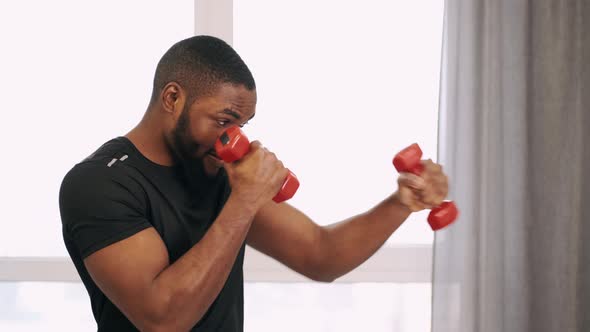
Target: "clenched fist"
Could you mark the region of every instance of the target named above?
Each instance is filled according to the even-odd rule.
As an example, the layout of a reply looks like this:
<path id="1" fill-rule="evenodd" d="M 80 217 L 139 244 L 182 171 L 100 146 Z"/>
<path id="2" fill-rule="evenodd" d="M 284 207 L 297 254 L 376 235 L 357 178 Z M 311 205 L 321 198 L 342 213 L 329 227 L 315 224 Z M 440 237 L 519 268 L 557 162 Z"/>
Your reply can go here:
<path id="1" fill-rule="evenodd" d="M 400 173 L 398 180 L 398 192 L 401 203 L 408 207 L 413 213 L 425 209 L 431 209 L 441 204 L 448 194 L 448 177 L 443 173 L 441 165 L 435 163 L 429 159 L 420 161 L 424 168 L 420 176 L 410 173 Z"/>
<path id="2" fill-rule="evenodd" d="M 253 207 L 256 211 L 274 197 L 280 189 L 289 172 L 275 154 L 264 148 L 259 141 L 254 141 L 250 143 L 250 150 L 243 158 L 232 163 L 224 163 L 232 190 L 232 194 L 239 196 L 242 201 Z"/>

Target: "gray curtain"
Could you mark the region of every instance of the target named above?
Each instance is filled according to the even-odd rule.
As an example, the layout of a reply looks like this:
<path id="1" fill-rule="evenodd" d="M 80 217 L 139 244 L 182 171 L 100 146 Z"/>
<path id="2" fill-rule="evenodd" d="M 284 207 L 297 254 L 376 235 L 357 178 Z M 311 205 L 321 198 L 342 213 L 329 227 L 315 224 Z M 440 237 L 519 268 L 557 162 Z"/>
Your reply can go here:
<path id="1" fill-rule="evenodd" d="M 450 178 L 451 194 L 461 210 L 461 216 L 453 226 L 436 234 L 434 249 L 432 332 L 567 331 L 590 332 L 590 175 L 590 0 L 447 0 L 445 7 L 445 25 L 441 83 L 439 140 L 439 158 Z"/>

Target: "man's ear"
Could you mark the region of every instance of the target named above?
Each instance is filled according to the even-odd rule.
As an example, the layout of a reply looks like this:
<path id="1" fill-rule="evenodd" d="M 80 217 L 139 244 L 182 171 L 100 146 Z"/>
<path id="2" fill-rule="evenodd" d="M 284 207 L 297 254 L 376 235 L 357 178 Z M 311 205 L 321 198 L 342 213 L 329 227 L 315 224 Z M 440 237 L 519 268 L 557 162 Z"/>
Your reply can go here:
<path id="1" fill-rule="evenodd" d="M 184 106 L 186 100 L 186 96 L 183 90 L 177 82 L 171 82 L 166 84 L 162 90 L 161 96 L 162 106 L 165 112 L 174 113 L 180 114 Z"/>

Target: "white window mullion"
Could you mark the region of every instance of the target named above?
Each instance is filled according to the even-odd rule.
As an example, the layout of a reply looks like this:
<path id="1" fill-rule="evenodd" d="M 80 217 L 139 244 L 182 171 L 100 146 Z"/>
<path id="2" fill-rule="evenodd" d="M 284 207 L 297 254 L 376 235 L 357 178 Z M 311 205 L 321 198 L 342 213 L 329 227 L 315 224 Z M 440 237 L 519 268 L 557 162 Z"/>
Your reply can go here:
<path id="1" fill-rule="evenodd" d="M 227 42 L 228 44 L 233 45 L 233 0 L 195 0 L 195 35 L 209 35 L 217 37 Z"/>

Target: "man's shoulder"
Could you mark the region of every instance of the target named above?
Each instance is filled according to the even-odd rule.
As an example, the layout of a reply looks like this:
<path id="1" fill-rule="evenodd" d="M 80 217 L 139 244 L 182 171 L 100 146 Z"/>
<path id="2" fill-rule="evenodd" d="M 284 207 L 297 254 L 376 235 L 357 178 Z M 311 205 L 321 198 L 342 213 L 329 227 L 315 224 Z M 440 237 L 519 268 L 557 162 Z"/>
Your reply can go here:
<path id="1" fill-rule="evenodd" d="M 113 167 L 117 161 L 125 161 L 133 151 L 132 146 L 125 137 L 119 136 L 108 141 L 103 144 L 94 152 L 73 167 L 76 168 L 93 168 L 93 166 L 105 166 L 109 168 Z"/>
<path id="2" fill-rule="evenodd" d="M 61 186 L 61 190 L 72 188 L 73 192 L 91 190 L 96 190 L 109 183 L 116 182 L 120 184 L 127 184 L 132 185 L 137 182 L 136 169 L 130 165 L 129 159 L 133 151 L 123 137 L 117 137 L 106 142 L 90 155 L 75 165 L 67 172 L 62 181 Z"/>
<path id="3" fill-rule="evenodd" d="M 147 203 L 144 183 L 141 175 L 129 162 L 131 151 L 127 149 L 126 144 L 116 138 L 105 143 L 91 155 L 75 165 L 65 174 L 59 189 L 59 204 L 62 215 L 62 222 L 66 224 L 78 221 L 81 216 L 86 218 L 88 214 L 99 213 L 107 207 L 111 209 L 126 206 L 143 211 Z"/>
<path id="4" fill-rule="evenodd" d="M 132 153 L 125 144 L 118 139 L 114 139 L 105 143 L 92 154 L 72 167 L 63 178 L 59 191 L 59 206 L 64 237 L 69 250 L 74 250 L 82 257 L 86 257 L 95 251 L 122 239 L 150 226 L 148 215 L 149 202 L 145 190 L 145 185 L 141 180 L 141 174 L 130 164 Z"/>

